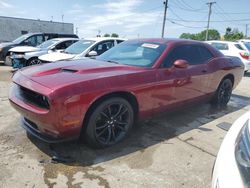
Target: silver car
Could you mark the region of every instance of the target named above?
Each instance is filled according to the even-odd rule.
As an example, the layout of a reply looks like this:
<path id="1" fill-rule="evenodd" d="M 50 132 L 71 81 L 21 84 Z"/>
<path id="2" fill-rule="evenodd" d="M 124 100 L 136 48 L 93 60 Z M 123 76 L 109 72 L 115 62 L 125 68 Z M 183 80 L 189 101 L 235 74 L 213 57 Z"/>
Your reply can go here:
<path id="1" fill-rule="evenodd" d="M 44 42 L 38 46 L 37 47 L 25 46 L 20 46 L 12 48 L 9 50 L 11 55 L 12 63 L 13 68 L 21 68 L 27 66 L 38 64 L 42 63 L 41 62 L 38 58 L 39 56 L 50 53 L 55 52 L 60 52 L 79 40 L 80 39 L 74 38 L 56 38 Z"/>

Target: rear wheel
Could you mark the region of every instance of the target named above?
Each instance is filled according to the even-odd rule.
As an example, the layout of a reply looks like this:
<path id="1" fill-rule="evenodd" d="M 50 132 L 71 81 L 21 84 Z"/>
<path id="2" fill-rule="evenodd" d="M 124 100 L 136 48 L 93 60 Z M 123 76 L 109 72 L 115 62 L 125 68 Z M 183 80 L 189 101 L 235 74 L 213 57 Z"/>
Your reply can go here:
<path id="1" fill-rule="evenodd" d="M 230 99 L 232 93 L 232 89 L 233 85 L 231 80 L 229 79 L 225 79 L 223 80 L 222 80 L 220 84 L 212 101 L 212 104 L 214 104 L 219 107 L 223 107 L 226 106 Z"/>
<path id="2" fill-rule="evenodd" d="M 94 109 L 89 118 L 87 124 L 86 132 L 85 133 L 85 137 L 90 146 L 97 148 L 101 148 L 111 146 L 124 139 L 128 133 L 133 124 L 134 120 L 134 113 L 133 109 L 131 105 L 128 101 L 124 99 L 119 97 L 114 97 L 116 98 L 111 98 L 106 100 L 101 103 Z"/>
<path id="3" fill-rule="evenodd" d="M 33 58 L 29 60 L 28 59 L 27 66 L 38 65 L 36 64 L 41 64 L 41 61 L 37 58 Z"/>

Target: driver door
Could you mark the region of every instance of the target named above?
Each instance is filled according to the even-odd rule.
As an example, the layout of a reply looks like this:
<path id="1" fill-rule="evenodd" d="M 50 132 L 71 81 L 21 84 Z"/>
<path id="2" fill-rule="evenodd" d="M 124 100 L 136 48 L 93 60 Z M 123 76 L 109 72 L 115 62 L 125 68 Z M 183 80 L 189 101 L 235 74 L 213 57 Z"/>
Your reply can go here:
<path id="1" fill-rule="evenodd" d="M 190 101 L 195 100 L 205 95 L 206 95 L 206 87 L 208 83 L 209 79 L 209 75 L 207 69 L 207 65 L 206 60 L 202 56 L 206 54 L 201 54 L 200 46 L 194 45 L 182 45 L 174 48 L 166 57 L 162 65 L 158 70 L 156 91 L 154 95 L 156 112 L 164 110 L 171 107 L 178 106 Z M 174 66 L 174 62 L 181 59 L 189 62 L 188 68 L 178 68 Z M 207 58 L 212 58 L 212 54 L 209 54 Z"/>

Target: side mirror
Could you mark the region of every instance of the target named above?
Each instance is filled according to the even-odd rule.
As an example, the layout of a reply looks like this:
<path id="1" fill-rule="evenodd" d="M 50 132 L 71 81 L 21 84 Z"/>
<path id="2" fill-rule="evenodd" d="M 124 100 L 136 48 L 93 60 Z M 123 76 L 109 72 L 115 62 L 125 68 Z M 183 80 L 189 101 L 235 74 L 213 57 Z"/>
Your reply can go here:
<path id="1" fill-rule="evenodd" d="M 174 63 L 174 67 L 179 68 L 187 68 L 189 64 L 188 61 L 180 59 L 178 61 L 177 59 Z"/>
<path id="2" fill-rule="evenodd" d="M 96 55 L 98 55 L 96 51 L 91 51 L 88 53 L 88 57 L 98 56 Z"/>
<path id="3" fill-rule="evenodd" d="M 20 44 L 24 45 L 29 46 L 29 42 L 25 41 L 24 41 Z"/>

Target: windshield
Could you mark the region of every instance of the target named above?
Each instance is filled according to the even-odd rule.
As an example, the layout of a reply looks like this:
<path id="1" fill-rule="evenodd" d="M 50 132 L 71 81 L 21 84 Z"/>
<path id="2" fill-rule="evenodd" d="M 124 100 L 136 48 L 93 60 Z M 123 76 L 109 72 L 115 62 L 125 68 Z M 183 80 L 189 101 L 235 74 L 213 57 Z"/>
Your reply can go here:
<path id="1" fill-rule="evenodd" d="M 83 40 L 79 41 L 73 44 L 67 48 L 66 48 L 64 52 L 66 53 L 73 54 L 79 54 L 86 50 L 86 49 L 92 45 L 95 41 L 89 40 Z"/>
<path id="2" fill-rule="evenodd" d="M 38 48 L 47 49 L 58 42 L 60 40 L 51 39 L 53 40 L 48 40 L 44 42 L 38 46 L 37 45 Z"/>
<path id="3" fill-rule="evenodd" d="M 30 34 L 26 34 L 24 35 L 23 35 L 14 40 L 13 43 L 17 43 L 18 44 L 25 40 L 26 39 L 30 36 L 32 35 Z"/>
<path id="4" fill-rule="evenodd" d="M 124 42 L 109 50 L 98 57 L 95 59 L 101 60 L 119 63 L 120 64 L 130 65 L 133 66 L 148 67 L 152 66 L 158 58 L 162 53 L 166 47 L 166 45 L 157 43 L 135 41 L 131 42 L 132 41 L 128 42 Z"/>
<path id="5" fill-rule="evenodd" d="M 250 42 L 243 42 L 248 50 L 250 51 Z"/>

